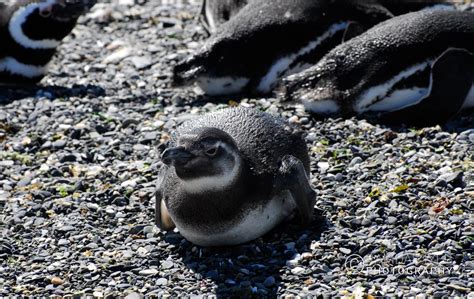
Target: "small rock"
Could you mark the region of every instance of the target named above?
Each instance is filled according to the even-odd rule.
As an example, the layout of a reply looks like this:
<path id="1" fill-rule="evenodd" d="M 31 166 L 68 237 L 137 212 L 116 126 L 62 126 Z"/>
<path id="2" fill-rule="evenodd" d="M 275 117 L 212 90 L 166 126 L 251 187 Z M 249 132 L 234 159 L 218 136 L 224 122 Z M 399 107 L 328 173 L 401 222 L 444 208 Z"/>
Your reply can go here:
<path id="1" fill-rule="evenodd" d="M 169 260 L 164 260 L 166 261 L 162 262 L 161 267 L 164 269 L 169 269 L 174 267 L 174 263 L 173 262 Z"/>
<path id="2" fill-rule="evenodd" d="M 168 284 L 168 280 L 165 278 L 160 278 L 156 281 L 156 285 L 161 286 L 166 286 Z"/>
<path id="3" fill-rule="evenodd" d="M 306 271 L 305 270 L 303 267 L 296 267 L 292 269 L 291 272 L 293 274 L 297 275 L 302 273 Z"/>
<path id="4" fill-rule="evenodd" d="M 388 224 L 395 224 L 397 222 L 397 218 L 392 216 L 388 216 L 386 220 Z"/>
<path id="5" fill-rule="evenodd" d="M 58 286 L 56 285 L 62 285 L 64 283 L 63 279 L 62 279 L 58 277 L 53 277 L 51 280 L 51 284 Z"/>
<path id="6" fill-rule="evenodd" d="M 274 277 L 272 276 L 268 276 L 270 277 L 267 277 L 263 283 L 264 286 L 268 288 L 268 287 L 272 287 L 275 283 L 276 282 Z"/>
<path id="7" fill-rule="evenodd" d="M 142 297 L 139 293 L 133 292 L 131 293 L 126 296 L 125 295 L 125 299 L 141 299 Z"/>
<path id="8" fill-rule="evenodd" d="M 341 247 L 340 249 L 339 247 L 339 251 L 347 255 L 351 254 L 352 251 L 351 250 L 347 248 Z"/>
<path id="9" fill-rule="evenodd" d="M 153 268 L 151 269 L 146 269 L 139 271 L 139 275 L 146 276 L 152 276 L 158 274 L 158 270 Z"/>
<path id="10" fill-rule="evenodd" d="M 132 62 L 136 69 L 140 70 L 149 67 L 152 63 L 152 61 L 150 57 L 141 57 L 135 56 L 131 58 L 131 62 Z"/>

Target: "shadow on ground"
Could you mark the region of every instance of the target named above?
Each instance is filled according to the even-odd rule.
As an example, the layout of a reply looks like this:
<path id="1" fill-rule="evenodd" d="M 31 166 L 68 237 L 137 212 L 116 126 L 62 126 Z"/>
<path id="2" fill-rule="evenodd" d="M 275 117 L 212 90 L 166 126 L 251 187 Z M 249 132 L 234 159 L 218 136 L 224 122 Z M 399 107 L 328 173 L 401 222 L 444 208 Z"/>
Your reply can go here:
<path id="1" fill-rule="evenodd" d="M 44 86 L 40 85 L 34 86 L 0 86 L 0 105 L 5 105 L 18 100 L 34 97 L 45 97 L 52 100 L 60 98 L 79 97 L 83 97 L 88 95 L 95 96 L 101 96 L 105 95 L 105 91 L 102 87 L 94 85 L 76 85 L 76 84 L 70 87 L 56 86 Z"/>
<path id="2" fill-rule="evenodd" d="M 474 109 L 471 109 L 460 112 L 448 120 L 444 122 L 440 122 L 439 124 L 443 131 L 454 133 L 459 133 L 466 130 L 474 127 Z M 411 129 L 420 129 L 424 127 L 433 126 L 437 124 L 423 124 L 422 122 L 418 124 L 404 124 L 403 119 L 396 123 L 392 121 L 388 122 L 383 119 L 376 117 L 372 115 L 364 115 L 358 118 L 361 119 L 365 118 L 369 123 L 381 125 L 386 127 L 396 132 L 405 132 Z"/>
<path id="3" fill-rule="evenodd" d="M 425 127 L 433 126 L 435 124 L 428 123 L 424 124 L 421 122 L 416 124 L 404 123 L 403 119 L 391 120 L 386 120 L 383 116 L 376 114 L 369 114 L 371 113 L 356 116 L 357 119 L 364 119 L 374 125 L 381 125 L 395 132 L 405 132 L 411 129 L 419 129 Z M 465 110 L 457 114 L 445 122 L 439 124 L 444 132 L 459 133 L 469 129 L 474 128 L 474 109 L 468 109 L 470 110 Z M 238 103 L 243 99 L 248 98 L 255 98 L 250 95 L 238 95 L 214 97 L 205 95 L 201 95 L 192 101 L 192 106 L 203 106 L 209 102 L 217 104 L 227 104 L 231 101 Z M 312 119 L 315 120 L 323 121 L 328 118 L 334 118 L 330 116 L 322 116 L 312 115 Z M 292 101 L 279 100 L 278 103 L 283 106 L 290 106 L 296 103 Z"/>
<path id="4" fill-rule="evenodd" d="M 180 243 L 178 252 L 183 262 L 188 268 L 202 277 L 201 283 L 212 282 L 216 287 L 214 294 L 219 298 L 234 297 L 238 298 L 259 297 L 276 297 L 280 286 L 285 277 L 285 272 L 292 269 L 286 266 L 287 261 L 292 259 L 295 255 L 310 251 L 311 242 L 320 240 L 321 235 L 330 225 L 322 215 L 317 215 L 310 225 L 303 228 L 294 221 L 283 223 L 264 236 L 252 242 L 237 246 L 212 248 L 198 247 L 184 240 L 178 235 L 173 232 L 164 237 L 169 240 L 173 239 Z M 310 262 L 302 260 L 299 264 L 304 264 Z"/>

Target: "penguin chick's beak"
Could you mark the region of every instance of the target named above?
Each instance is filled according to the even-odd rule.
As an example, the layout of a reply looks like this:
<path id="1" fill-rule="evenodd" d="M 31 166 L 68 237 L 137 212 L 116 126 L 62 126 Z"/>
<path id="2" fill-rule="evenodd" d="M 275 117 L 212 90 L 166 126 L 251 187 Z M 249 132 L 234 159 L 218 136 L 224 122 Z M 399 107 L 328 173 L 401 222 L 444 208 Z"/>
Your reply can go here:
<path id="1" fill-rule="evenodd" d="M 176 147 L 167 149 L 162 153 L 161 158 L 162 162 L 167 165 L 184 165 L 195 157 L 193 154 L 188 151 L 183 147 Z"/>

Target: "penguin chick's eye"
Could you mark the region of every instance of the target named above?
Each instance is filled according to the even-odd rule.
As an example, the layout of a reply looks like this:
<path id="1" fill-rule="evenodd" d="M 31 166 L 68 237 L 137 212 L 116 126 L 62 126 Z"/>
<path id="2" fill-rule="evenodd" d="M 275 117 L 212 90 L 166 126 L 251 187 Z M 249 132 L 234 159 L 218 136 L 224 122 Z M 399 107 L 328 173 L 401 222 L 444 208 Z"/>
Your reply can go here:
<path id="1" fill-rule="evenodd" d="M 216 155 L 218 151 L 218 148 L 216 147 L 212 147 L 208 149 L 205 152 L 207 156 L 212 157 Z"/>

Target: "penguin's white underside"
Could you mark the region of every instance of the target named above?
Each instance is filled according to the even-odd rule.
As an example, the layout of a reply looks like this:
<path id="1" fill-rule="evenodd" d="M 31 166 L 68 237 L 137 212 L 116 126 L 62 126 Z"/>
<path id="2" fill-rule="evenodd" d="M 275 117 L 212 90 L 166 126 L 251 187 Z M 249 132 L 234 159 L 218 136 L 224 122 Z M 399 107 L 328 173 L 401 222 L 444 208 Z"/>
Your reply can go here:
<path id="1" fill-rule="evenodd" d="M 223 76 L 225 77 L 212 77 L 202 76 L 197 79 L 197 85 L 204 91 L 208 94 L 212 96 L 214 95 L 231 94 L 240 92 L 247 85 L 250 80 L 249 78 L 241 77 Z"/>
<path id="2" fill-rule="evenodd" d="M 332 100 L 326 100 L 312 101 L 308 100 L 304 95 L 300 98 L 303 104 L 307 110 L 317 114 L 334 114 L 338 112 L 340 108 L 336 101 Z"/>
<path id="3" fill-rule="evenodd" d="M 177 222 L 176 225 L 181 234 L 187 239 L 196 244 L 203 246 L 230 245 L 244 243 L 259 237 L 269 231 L 282 221 L 287 218 L 292 214 L 296 207 L 295 203 L 289 191 L 283 191 L 282 193 L 274 197 L 263 207 L 256 208 L 250 211 L 241 219 L 239 223 L 234 223 L 232 227 L 221 233 L 217 234 L 206 234 L 201 231 L 197 230 L 193 227 L 184 226 Z"/>
<path id="4" fill-rule="evenodd" d="M 409 89 L 404 89 L 394 90 L 390 95 L 386 97 L 382 100 L 371 105 L 364 111 L 383 112 L 389 112 L 405 108 L 406 107 L 414 105 L 420 102 L 425 96 L 429 94 L 430 88 L 411 88 Z"/>
<path id="5" fill-rule="evenodd" d="M 427 95 L 431 89 L 431 87 L 423 88 L 418 88 L 398 90 L 392 90 L 393 86 L 402 80 L 411 76 L 418 72 L 430 67 L 431 67 L 433 61 L 426 61 L 421 63 L 411 66 L 396 75 L 381 85 L 374 86 L 368 89 L 357 98 L 353 107 L 356 112 L 361 113 L 371 111 L 391 111 L 401 109 L 419 103 L 423 97 Z M 389 94 L 390 90 L 393 93 Z"/>
<path id="6" fill-rule="evenodd" d="M 11 35 L 16 42 L 26 48 L 37 49 L 53 49 L 60 45 L 60 41 L 51 39 L 37 40 L 33 40 L 24 34 L 22 27 L 27 18 L 34 10 L 39 9 L 43 9 L 54 4 L 56 0 L 47 0 L 43 2 L 34 2 L 18 9 L 13 15 L 10 20 L 9 25 L 9 30 Z"/>
<path id="7" fill-rule="evenodd" d="M 20 75 L 29 78 L 33 78 L 39 76 L 41 76 L 45 74 L 47 70 L 47 66 L 40 66 L 30 65 L 19 62 L 15 59 L 11 57 L 6 57 L 0 60 L 0 72 L 8 72 L 15 75 Z"/>

